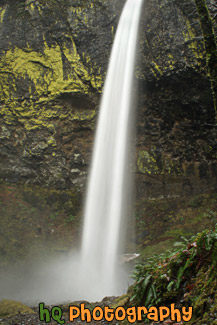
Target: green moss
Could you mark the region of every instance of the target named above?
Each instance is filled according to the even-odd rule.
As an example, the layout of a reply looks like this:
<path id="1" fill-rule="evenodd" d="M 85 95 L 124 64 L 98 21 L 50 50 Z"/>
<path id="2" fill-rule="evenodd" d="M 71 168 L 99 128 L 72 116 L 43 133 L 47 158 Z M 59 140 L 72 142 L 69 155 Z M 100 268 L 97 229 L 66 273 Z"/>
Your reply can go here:
<path id="1" fill-rule="evenodd" d="M 140 253 L 140 255 L 142 258 L 147 257 L 149 257 L 153 255 L 154 254 L 160 254 L 167 250 L 171 249 L 172 245 L 173 245 L 174 239 L 172 240 L 166 240 L 159 243 L 155 245 L 149 245 L 144 248 Z"/>
<path id="2" fill-rule="evenodd" d="M 171 249 L 173 243 L 180 240 L 181 236 L 191 236 L 206 228 L 212 229 L 217 221 L 216 208 L 216 194 L 207 194 L 205 195 L 199 195 L 195 198 L 191 197 L 181 198 L 171 198 L 145 199 L 137 200 L 135 229 L 137 241 L 137 251 L 139 251 L 142 256 L 149 256 L 153 254 L 158 254 L 167 249 Z"/>
<path id="3" fill-rule="evenodd" d="M 31 314 L 35 313 L 32 309 L 25 305 L 19 302 L 11 300 L 6 300 L 6 299 L 0 301 L 0 317 L 3 318 L 16 315 L 19 314 Z"/>
<path id="4" fill-rule="evenodd" d="M 129 297 L 130 298 L 128 294 L 125 294 L 121 296 L 116 298 L 114 302 L 111 307 L 111 308 L 116 309 L 118 307 L 122 307 L 126 306 L 129 301 Z"/>
<path id="5" fill-rule="evenodd" d="M 165 232 L 164 236 L 167 237 L 173 237 L 173 240 L 177 240 L 181 238 L 183 236 L 191 236 L 192 231 L 187 229 L 186 228 L 181 226 L 180 228 L 178 227 L 174 228 L 176 229 L 171 229 Z"/>

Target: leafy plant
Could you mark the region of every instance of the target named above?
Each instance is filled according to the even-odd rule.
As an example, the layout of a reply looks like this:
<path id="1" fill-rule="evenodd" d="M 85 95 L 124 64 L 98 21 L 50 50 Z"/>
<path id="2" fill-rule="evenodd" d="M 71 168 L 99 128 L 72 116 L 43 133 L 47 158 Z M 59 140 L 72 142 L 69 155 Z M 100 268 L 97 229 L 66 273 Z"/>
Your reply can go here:
<path id="1" fill-rule="evenodd" d="M 58 214 L 58 212 L 55 212 L 50 215 L 49 214 L 49 218 L 52 220 L 55 220 L 57 218 Z"/>
<path id="2" fill-rule="evenodd" d="M 68 218 L 65 219 L 64 223 L 66 224 L 70 223 L 74 221 L 76 217 L 73 215 L 69 215 Z"/>
<path id="3" fill-rule="evenodd" d="M 212 290 L 212 281 L 216 282 L 217 274 L 216 265 L 217 267 L 217 224 L 214 231 L 205 230 L 189 240 L 182 236 L 182 241 L 175 243 L 172 251 L 167 251 L 163 254 L 159 255 L 155 255 L 136 265 L 133 277 L 135 281 L 133 288 L 133 293 L 131 299 L 131 304 L 149 307 L 153 305 L 155 306 L 164 305 L 180 301 L 184 302 L 191 298 L 191 304 L 195 304 L 195 290 L 198 290 L 198 295 L 202 294 L 201 288 L 207 287 L 203 292 L 207 290 Z M 201 282 L 199 278 L 203 276 L 206 281 Z M 204 310 L 198 308 L 198 314 Z M 200 287 L 197 283 L 201 283 Z"/>

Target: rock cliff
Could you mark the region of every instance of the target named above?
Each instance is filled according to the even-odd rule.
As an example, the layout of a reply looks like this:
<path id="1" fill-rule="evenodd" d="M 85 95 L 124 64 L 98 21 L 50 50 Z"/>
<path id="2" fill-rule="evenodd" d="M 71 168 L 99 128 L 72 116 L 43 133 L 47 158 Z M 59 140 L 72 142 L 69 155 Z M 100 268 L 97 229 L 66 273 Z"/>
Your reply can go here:
<path id="1" fill-rule="evenodd" d="M 78 212 L 85 186 L 92 148 L 97 113 L 112 44 L 121 10 L 124 4 L 124 0 L 21 0 L 2 0 L 0 6 L 0 117 L 0 180 L 5 183 L 54 188 L 58 191 L 70 190 L 76 198 L 77 206 L 72 210 Z M 210 55 L 206 46 L 201 20 L 194 0 L 154 0 L 144 2 L 140 33 L 136 74 L 138 84 L 136 176 L 137 200 L 145 198 L 174 198 L 210 192 L 216 189 L 217 163 L 216 139 L 217 135 L 216 116 L 213 99 L 212 82 L 207 60 Z M 213 0 L 208 0 L 207 6 L 214 39 L 217 32 L 216 5 Z"/>
<path id="2" fill-rule="evenodd" d="M 90 157 L 97 109 L 119 14 L 124 1 L 58 1 L 34 1 L 5 1 L 1 7 L 1 118 L 1 179 L 6 181 L 53 186 L 59 188 L 69 188 L 75 184 L 83 185 Z M 199 19 L 194 1 L 179 2 L 166 0 L 146 2 L 144 6 L 139 49 L 140 59 L 136 73 L 140 85 L 138 117 L 138 173 L 142 174 L 144 181 L 153 183 L 157 174 L 157 184 L 150 195 L 170 195 L 171 189 L 166 189 L 162 177 L 174 175 L 182 175 L 176 186 L 175 194 L 200 191 L 201 187 L 208 188 L 216 173 L 216 125 L 210 83 L 206 70 L 206 53 Z M 210 7 L 214 9 L 214 4 L 210 3 Z"/>

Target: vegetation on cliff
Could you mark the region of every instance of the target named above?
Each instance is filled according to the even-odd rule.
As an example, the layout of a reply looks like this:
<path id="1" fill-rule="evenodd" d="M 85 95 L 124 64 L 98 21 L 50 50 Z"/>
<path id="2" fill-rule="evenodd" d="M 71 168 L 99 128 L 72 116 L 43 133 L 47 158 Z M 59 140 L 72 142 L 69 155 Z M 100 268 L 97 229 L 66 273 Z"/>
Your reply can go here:
<path id="1" fill-rule="evenodd" d="M 75 189 L 70 191 L 62 191 L 51 188 L 47 189 L 36 186 L 32 187 L 7 184 L 0 184 L 0 217 L 1 221 L 0 234 L 0 277 L 2 276 L 1 271 L 9 265 L 13 264 L 13 267 L 23 264 L 23 261 L 32 260 L 33 255 L 43 255 L 60 254 L 76 247 L 80 227 L 79 198 Z"/>
<path id="2" fill-rule="evenodd" d="M 189 324 L 216 324 L 217 295 L 216 291 L 217 285 L 217 226 L 211 231 L 205 230 L 189 240 L 183 237 L 183 241 L 175 243 L 176 248 L 173 252 L 169 251 L 160 255 L 155 255 L 145 260 L 145 262 L 137 264 L 134 276 L 136 282 L 133 288 L 133 294 L 131 298 L 131 304 L 148 307 L 153 306 L 164 306 L 172 303 L 176 303 L 177 307 L 188 306 L 193 306 L 193 316 Z"/>

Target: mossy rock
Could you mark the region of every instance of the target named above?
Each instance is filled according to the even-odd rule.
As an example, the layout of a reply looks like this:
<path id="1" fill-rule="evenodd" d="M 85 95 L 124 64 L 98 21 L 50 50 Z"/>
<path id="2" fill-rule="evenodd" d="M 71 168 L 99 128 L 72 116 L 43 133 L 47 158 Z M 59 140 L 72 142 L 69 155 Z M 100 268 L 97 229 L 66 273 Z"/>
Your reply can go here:
<path id="1" fill-rule="evenodd" d="M 4 299 L 0 301 L 0 317 L 3 318 L 13 316 L 19 314 L 31 314 L 35 313 L 31 308 L 17 301 Z"/>
<path id="2" fill-rule="evenodd" d="M 126 306 L 129 301 L 129 297 L 130 298 L 128 294 L 125 294 L 121 296 L 116 298 L 112 306 L 110 306 L 114 309 L 116 309 L 118 307 L 122 307 Z"/>

